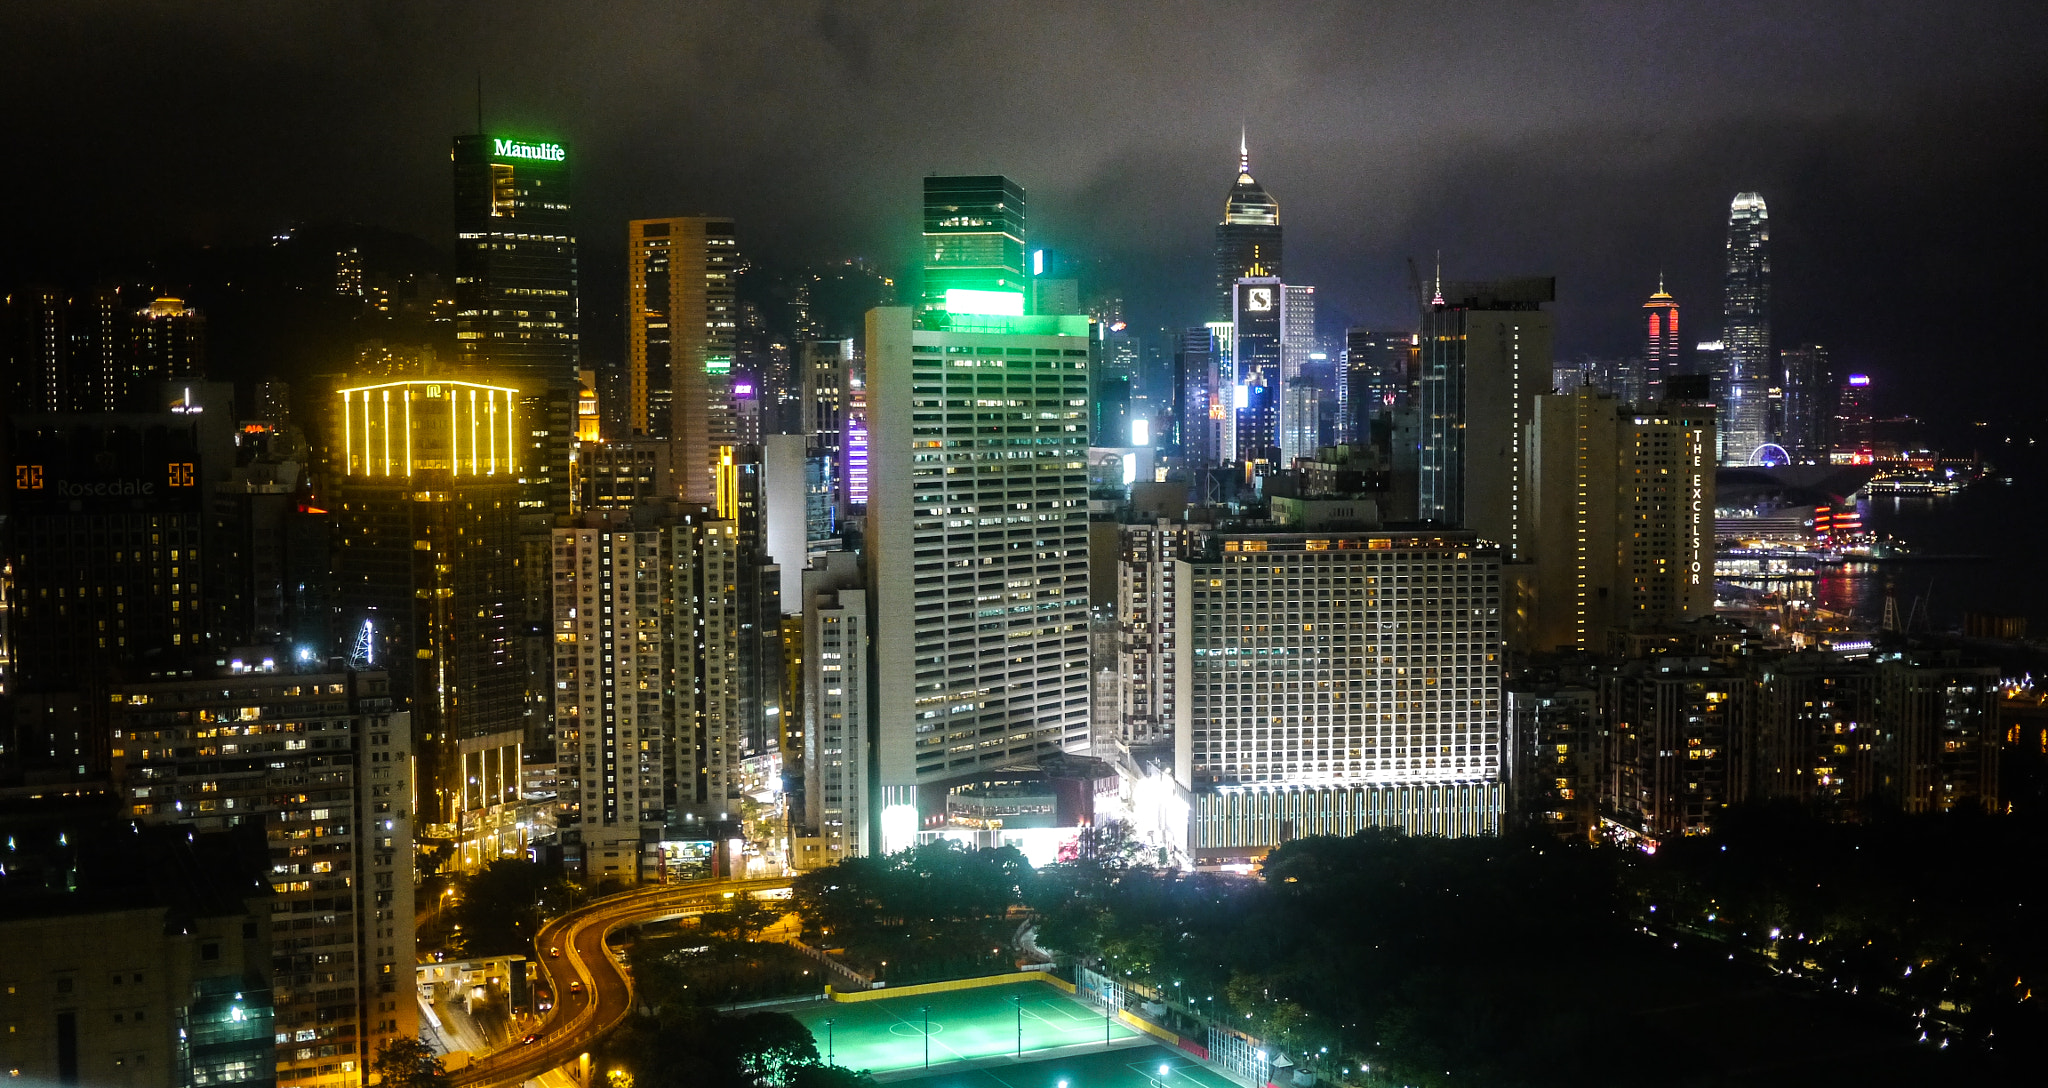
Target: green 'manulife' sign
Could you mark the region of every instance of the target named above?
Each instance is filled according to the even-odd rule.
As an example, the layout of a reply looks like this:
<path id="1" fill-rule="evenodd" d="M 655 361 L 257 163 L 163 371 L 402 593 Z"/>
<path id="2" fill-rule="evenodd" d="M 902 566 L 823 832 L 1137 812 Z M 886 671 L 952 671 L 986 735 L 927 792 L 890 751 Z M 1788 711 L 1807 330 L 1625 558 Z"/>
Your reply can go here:
<path id="1" fill-rule="evenodd" d="M 496 157 L 552 162 L 561 162 L 565 160 L 565 152 L 561 145 L 554 143 L 538 143 L 502 138 L 494 138 L 494 153 Z"/>

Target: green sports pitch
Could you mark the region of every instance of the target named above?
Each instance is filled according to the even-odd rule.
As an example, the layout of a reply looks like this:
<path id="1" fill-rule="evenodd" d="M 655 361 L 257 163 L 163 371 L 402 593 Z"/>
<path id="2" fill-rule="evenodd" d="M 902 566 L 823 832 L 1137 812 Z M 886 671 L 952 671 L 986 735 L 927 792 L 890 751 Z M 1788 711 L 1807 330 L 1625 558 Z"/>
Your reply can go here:
<path id="1" fill-rule="evenodd" d="M 1133 1039 L 1141 1034 L 1118 1019 L 1106 1022 L 1102 1013 L 1044 983 L 1030 982 L 864 1001 L 815 1005 L 793 1012 L 815 1038 L 820 1051 L 845 1068 L 881 1073 L 924 1068 L 929 1041 L 929 1065 L 1014 1055 L 1021 1051 L 1025 1054 L 1065 1047 Z"/>
<path id="2" fill-rule="evenodd" d="M 1172 1048 L 1156 1045 L 1068 1054 L 1015 1063 L 983 1064 L 924 1074 L 918 1073 L 888 1077 L 889 1088 L 1130 1088 L 1243 1088 L 1234 1082 Z"/>

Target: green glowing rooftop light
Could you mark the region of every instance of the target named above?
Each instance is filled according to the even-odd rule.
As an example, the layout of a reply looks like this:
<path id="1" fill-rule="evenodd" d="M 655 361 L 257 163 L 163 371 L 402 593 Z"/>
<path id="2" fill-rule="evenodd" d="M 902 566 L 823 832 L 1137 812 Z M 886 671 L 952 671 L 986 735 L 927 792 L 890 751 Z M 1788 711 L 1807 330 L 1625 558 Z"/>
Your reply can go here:
<path id="1" fill-rule="evenodd" d="M 951 288 L 945 292 L 946 308 L 949 313 L 957 313 L 1020 316 L 1024 315 L 1024 295 L 1019 292 Z"/>

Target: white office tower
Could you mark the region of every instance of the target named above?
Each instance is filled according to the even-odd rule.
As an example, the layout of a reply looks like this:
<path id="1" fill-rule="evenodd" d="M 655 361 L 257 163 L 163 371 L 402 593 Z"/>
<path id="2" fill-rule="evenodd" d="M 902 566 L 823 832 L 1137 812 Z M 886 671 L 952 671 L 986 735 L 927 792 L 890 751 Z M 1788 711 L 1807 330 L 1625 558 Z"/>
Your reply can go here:
<path id="1" fill-rule="evenodd" d="M 804 630 L 803 674 L 805 805 L 804 824 L 815 830 L 823 852 L 817 865 L 868 854 L 872 821 L 868 820 L 869 704 L 869 649 L 867 600 L 859 559 L 850 552 L 826 553 L 802 574 Z"/>
<path id="2" fill-rule="evenodd" d="M 736 524 L 678 504 L 649 504 L 627 510 L 591 511 L 553 532 L 555 691 L 559 770 L 558 827 L 589 877 L 637 880 L 642 843 L 657 841 L 664 826 L 724 819 L 737 810 L 742 722 L 739 676 L 738 532 Z"/>
<path id="3" fill-rule="evenodd" d="M 868 588 L 872 598 L 879 840 L 874 848 L 891 852 L 913 843 L 919 826 L 918 786 L 991 770 L 1030 765 L 1045 754 L 1084 750 L 1089 738 L 1088 613 L 1088 330 L 1085 316 L 1014 316 L 927 312 L 918 328 L 908 308 L 880 308 L 868 313 L 866 357 L 872 476 L 868 497 Z"/>
<path id="4" fill-rule="evenodd" d="M 1176 778 L 1193 793 L 1189 849 L 1199 865 L 1245 865 L 1289 839 L 1318 834 L 1346 835 L 1371 826 L 1398 826 L 1414 833 L 1465 835 L 1497 832 L 1502 808 L 1501 649 L 1501 566 L 1497 547 L 1461 531 L 1330 535 L 1218 532 L 1206 536 L 1198 557 L 1177 564 Z"/>

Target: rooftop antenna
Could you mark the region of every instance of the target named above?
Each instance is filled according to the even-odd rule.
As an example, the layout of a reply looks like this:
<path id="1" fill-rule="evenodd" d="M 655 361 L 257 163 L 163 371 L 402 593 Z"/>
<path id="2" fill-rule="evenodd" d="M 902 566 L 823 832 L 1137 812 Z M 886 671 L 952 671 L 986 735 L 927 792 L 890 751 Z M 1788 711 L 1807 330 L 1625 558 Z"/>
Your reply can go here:
<path id="1" fill-rule="evenodd" d="M 1240 144 L 1240 174 L 1249 174 L 1249 163 L 1247 133 L 1247 126 L 1241 123 Z"/>
<path id="2" fill-rule="evenodd" d="M 1435 287 L 1432 305 L 1439 306 L 1445 305 L 1445 300 L 1442 293 L 1441 264 L 1441 252 L 1439 248 L 1436 252 L 1435 271 Z"/>

